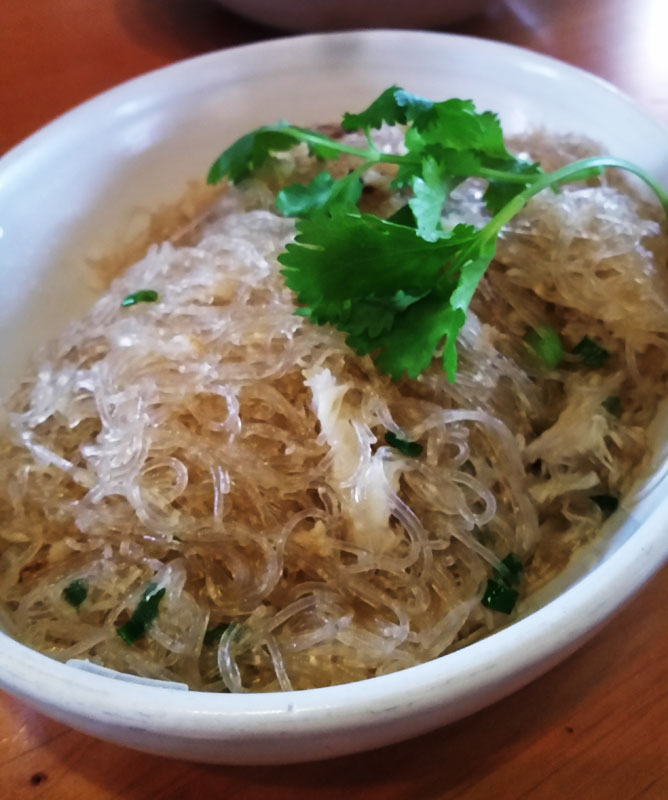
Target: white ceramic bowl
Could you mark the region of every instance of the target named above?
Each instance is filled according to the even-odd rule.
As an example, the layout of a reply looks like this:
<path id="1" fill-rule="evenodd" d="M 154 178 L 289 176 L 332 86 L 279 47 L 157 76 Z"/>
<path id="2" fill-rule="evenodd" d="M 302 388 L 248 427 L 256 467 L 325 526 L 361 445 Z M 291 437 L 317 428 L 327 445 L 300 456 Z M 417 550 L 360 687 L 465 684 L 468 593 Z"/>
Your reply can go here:
<path id="1" fill-rule="evenodd" d="M 202 175 L 219 150 L 252 127 L 284 117 L 305 124 L 337 119 L 343 110 L 360 108 L 392 82 L 429 97 L 470 96 L 480 107 L 498 109 L 508 132 L 541 125 L 556 131 L 576 131 L 600 139 L 612 152 L 638 162 L 668 183 L 668 134 L 611 86 L 573 67 L 507 45 L 449 35 L 399 32 L 365 32 L 278 40 L 216 53 L 177 64 L 125 84 L 82 105 L 35 134 L 0 160 L 0 387 L 3 394 L 37 344 L 55 333 L 92 302 L 81 279 L 85 256 L 111 245 L 130 209 L 178 197 L 189 178 Z M 313 759 L 358 751 L 407 738 L 469 714 L 522 686 L 573 651 L 648 579 L 668 556 L 666 446 L 657 447 L 653 477 L 627 501 L 595 548 L 583 554 L 564 576 L 531 602 L 539 609 L 507 628 L 463 650 L 399 673 L 339 687 L 281 694 L 213 695 L 153 686 L 92 674 L 55 662 L 0 634 L 0 685 L 48 714 L 96 736 L 152 752 L 213 762 L 272 763 Z M 665 430 L 656 429 L 655 441 L 666 442 Z"/>
<path id="2" fill-rule="evenodd" d="M 387 27 L 424 28 L 448 25 L 473 15 L 495 0 L 420 0 L 412 3 L 382 0 L 296 0 L 216 0 L 220 5 L 260 23 L 287 30 L 315 31 L 369 27 Z"/>

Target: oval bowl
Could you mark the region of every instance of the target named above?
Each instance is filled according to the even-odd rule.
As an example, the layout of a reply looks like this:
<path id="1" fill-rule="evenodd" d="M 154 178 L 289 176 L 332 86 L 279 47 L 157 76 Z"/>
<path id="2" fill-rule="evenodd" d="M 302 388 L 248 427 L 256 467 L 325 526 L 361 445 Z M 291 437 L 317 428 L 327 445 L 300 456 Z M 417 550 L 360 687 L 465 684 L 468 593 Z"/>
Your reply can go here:
<path id="1" fill-rule="evenodd" d="M 576 132 L 595 138 L 615 154 L 635 161 L 668 182 L 668 133 L 606 82 L 565 64 L 509 45 L 452 35 L 394 31 L 374 31 L 281 39 L 205 55 L 140 77 L 91 100 L 42 129 L 0 160 L 0 390 L 4 395 L 36 346 L 57 333 L 94 300 L 82 279 L 86 257 L 111 247 L 123 230 L 131 207 L 151 208 L 179 197 L 189 179 L 203 175 L 223 147 L 254 126 L 286 118 L 303 125 L 338 119 L 344 110 L 361 108 L 391 83 L 436 99 L 460 95 L 499 112 L 507 133 L 540 126 L 556 132 Z M 43 656 L 0 633 L 0 685 L 48 715 L 98 737 L 157 754 L 221 763 L 287 763 L 347 754 L 409 738 L 472 713 L 519 688 L 567 656 L 596 631 L 668 557 L 664 523 L 668 509 L 665 426 L 659 420 L 653 439 L 659 443 L 645 480 L 624 502 L 595 545 L 582 552 L 566 573 L 526 604 L 520 621 L 467 648 L 402 672 L 342 686 L 287 693 L 224 695 L 189 692 L 89 673 Z"/>

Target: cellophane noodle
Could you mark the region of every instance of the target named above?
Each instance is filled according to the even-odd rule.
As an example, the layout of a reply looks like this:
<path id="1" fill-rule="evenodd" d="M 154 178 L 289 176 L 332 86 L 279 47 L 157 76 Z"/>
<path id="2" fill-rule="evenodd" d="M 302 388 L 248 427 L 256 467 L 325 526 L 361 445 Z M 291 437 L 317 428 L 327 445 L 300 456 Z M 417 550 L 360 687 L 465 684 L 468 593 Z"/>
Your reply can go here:
<path id="1" fill-rule="evenodd" d="M 187 683 L 194 690 L 264 691 L 310 688 L 369 678 L 424 662 L 491 633 L 509 619 L 480 604 L 487 581 L 500 559 L 513 551 L 525 565 L 520 591 L 524 597 L 564 567 L 574 551 L 598 532 L 605 517 L 592 495 L 623 495 L 648 450 L 647 426 L 665 389 L 668 361 L 667 243 L 658 212 L 615 177 L 541 193 L 506 229 L 460 338 L 460 367 L 455 383 L 448 383 L 437 362 L 418 379 L 393 382 L 347 348 L 343 334 L 295 316 L 294 299 L 283 283 L 276 258 L 294 234 L 294 223 L 273 211 L 273 181 L 310 169 L 303 152 L 277 158 L 271 177 L 194 202 L 162 216 L 161 240 L 126 271 L 123 257 L 101 263 L 110 284 L 90 312 L 44 349 L 8 403 L 0 454 L 0 623 L 19 640 L 61 661 L 80 657 L 132 675 Z M 588 142 L 537 134 L 514 143 L 550 168 L 596 150 Z M 117 635 L 151 582 L 166 589 L 157 617 L 143 638 L 130 646 Z M 540 365 L 524 339 L 529 329 L 547 323 L 561 334 L 567 354 L 558 369 Z M 444 222 L 486 220 L 480 185 L 471 180 L 458 189 Z M 378 171 L 366 175 L 365 202 L 388 210 L 401 201 L 387 190 L 388 175 Z M 590 369 L 568 351 L 587 335 L 611 353 L 604 368 Z M 384 442 L 387 431 L 423 445 L 420 457 L 407 457 Z M 88 596 L 78 609 L 63 601 L 63 590 L 75 580 L 86 581 Z M 144 287 L 158 291 L 158 302 L 121 307 L 124 296 Z M 222 636 L 204 642 L 206 631 L 227 622 Z M 603 403 L 619 396 L 621 412 L 612 414 Z M 386 130 L 380 144 L 396 147 L 396 134 Z"/>

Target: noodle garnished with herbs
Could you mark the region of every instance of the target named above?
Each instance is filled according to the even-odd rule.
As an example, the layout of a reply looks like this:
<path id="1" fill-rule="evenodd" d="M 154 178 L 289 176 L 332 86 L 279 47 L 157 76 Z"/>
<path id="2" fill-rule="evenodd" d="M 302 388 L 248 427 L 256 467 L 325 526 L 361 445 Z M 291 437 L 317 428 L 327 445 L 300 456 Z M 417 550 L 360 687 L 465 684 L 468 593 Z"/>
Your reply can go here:
<path id="1" fill-rule="evenodd" d="M 577 548 L 592 539 L 630 485 L 648 451 L 647 429 L 665 389 L 668 372 L 668 243 L 659 209 L 641 199 L 617 177 L 580 167 L 574 183 L 528 197 L 545 172 L 596 154 L 589 142 L 536 135 L 511 143 L 507 162 L 484 162 L 448 178 L 417 111 L 388 119 L 387 102 L 404 109 L 418 106 L 392 88 L 379 107 L 346 119 L 365 133 L 329 137 L 344 155 L 323 169 L 324 133 L 300 146 L 275 125 L 261 155 L 251 141 L 247 170 L 216 162 L 240 187 L 229 186 L 195 218 L 114 279 L 89 313 L 44 349 L 10 401 L 0 451 L 0 621 L 11 635 L 60 661 L 80 657 L 117 670 L 212 691 L 297 690 L 363 679 L 422 663 L 493 632 L 517 614 L 517 601 L 561 571 Z M 499 227 L 493 260 L 475 274 L 477 292 L 458 306 L 458 281 L 431 289 L 410 277 L 410 284 L 357 293 L 354 263 L 329 278 L 333 294 L 294 285 L 312 277 L 300 259 L 314 259 L 310 233 L 327 222 L 384 232 L 387 218 L 407 243 L 414 236 L 422 260 L 459 225 L 471 228 L 468 243 L 524 191 L 523 209 Z M 464 320 L 449 314 L 435 341 L 432 322 L 418 347 L 426 300 L 437 318 L 436 298 L 466 312 Z M 470 249 L 447 258 L 466 276 L 481 253 Z M 423 144 L 407 150 L 402 129 L 382 124 L 415 125 Z M 281 192 L 277 205 L 302 219 L 277 214 L 275 191 L 295 181 L 303 188 Z M 431 191 L 440 205 L 437 219 L 423 200 Z M 403 155 L 416 162 L 401 186 L 395 179 L 407 168 Z M 419 350 L 420 369 L 398 367 Z M 388 155 L 369 164 L 353 150 Z M 526 181 L 503 185 L 503 170 Z M 335 253 L 339 259 L 354 249 L 348 242 Z M 358 228 L 350 242 L 366 243 Z M 449 184 L 441 200 L 437 180 Z"/>

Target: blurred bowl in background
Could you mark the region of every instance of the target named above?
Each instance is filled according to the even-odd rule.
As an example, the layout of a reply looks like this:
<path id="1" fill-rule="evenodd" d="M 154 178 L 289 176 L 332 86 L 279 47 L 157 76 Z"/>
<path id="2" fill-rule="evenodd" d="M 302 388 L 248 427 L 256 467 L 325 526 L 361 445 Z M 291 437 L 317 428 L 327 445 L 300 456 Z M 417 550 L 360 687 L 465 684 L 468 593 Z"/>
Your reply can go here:
<path id="1" fill-rule="evenodd" d="M 412 2 L 396 2 L 384 0 L 279 0 L 214 0 L 220 5 L 257 22 L 285 30 L 318 31 L 352 28 L 424 28 L 439 27 L 455 23 L 475 14 L 497 0 L 416 0 Z"/>

